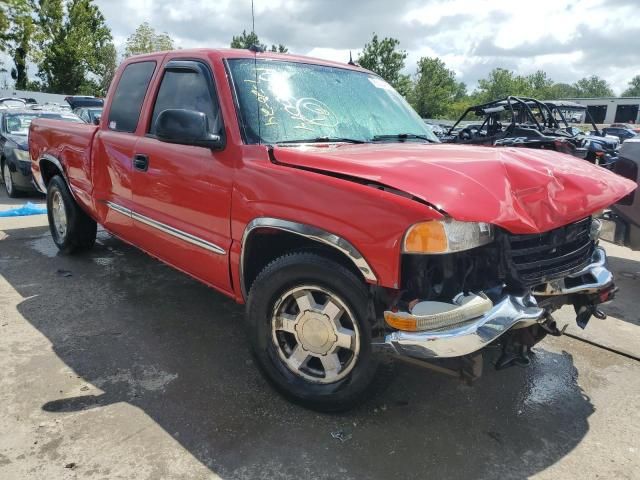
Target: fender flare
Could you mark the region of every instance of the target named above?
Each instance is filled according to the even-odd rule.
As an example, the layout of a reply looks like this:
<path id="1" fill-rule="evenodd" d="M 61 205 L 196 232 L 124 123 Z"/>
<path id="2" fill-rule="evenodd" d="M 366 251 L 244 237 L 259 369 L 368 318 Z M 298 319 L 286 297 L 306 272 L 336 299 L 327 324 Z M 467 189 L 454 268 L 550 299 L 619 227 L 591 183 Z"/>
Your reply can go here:
<path id="1" fill-rule="evenodd" d="M 270 217 L 258 217 L 249 222 L 245 228 L 242 238 L 241 247 L 239 271 L 239 277 L 243 298 L 246 300 L 248 293 L 245 286 L 244 272 L 245 260 L 245 245 L 253 231 L 263 228 L 280 230 L 302 236 L 313 241 L 324 244 L 339 251 L 347 257 L 362 274 L 365 279 L 371 283 L 378 283 L 377 278 L 373 270 L 362 254 L 358 251 L 356 247 L 344 238 L 320 228 L 310 225 L 282 219 Z"/>
<path id="2" fill-rule="evenodd" d="M 43 162 L 48 162 L 54 165 L 60 173 L 72 194 L 75 198 L 65 171 L 62 165 L 59 160 L 55 157 L 49 154 L 44 154 L 38 159 L 38 164 L 40 167 L 39 178 L 35 178 L 35 182 L 38 188 L 41 192 L 46 194 L 47 188 L 43 176 L 42 166 Z"/>

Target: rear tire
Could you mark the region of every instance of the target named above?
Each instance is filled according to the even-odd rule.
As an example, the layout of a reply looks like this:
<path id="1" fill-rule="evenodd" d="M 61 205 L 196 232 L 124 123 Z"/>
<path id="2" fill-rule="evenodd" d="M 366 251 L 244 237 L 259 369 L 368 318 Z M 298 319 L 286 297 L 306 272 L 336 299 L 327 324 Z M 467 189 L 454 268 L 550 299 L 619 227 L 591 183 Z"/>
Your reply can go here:
<path id="1" fill-rule="evenodd" d="M 302 251 L 285 255 L 273 261 L 260 273 L 252 285 L 247 304 L 247 324 L 252 350 L 259 366 L 272 385 L 288 399 L 314 410 L 333 412 L 348 410 L 364 400 L 373 384 L 379 364 L 379 356 L 372 353 L 371 340 L 372 319 L 369 310 L 369 295 L 364 281 L 342 265 L 316 253 Z"/>
<path id="2" fill-rule="evenodd" d="M 54 242 L 60 251 L 66 254 L 70 254 L 80 250 L 90 249 L 94 245 L 97 232 L 97 223 L 85 213 L 74 200 L 62 176 L 56 175 L 50 181 L 47 188 L 47 212 L 50 229 Z"/>

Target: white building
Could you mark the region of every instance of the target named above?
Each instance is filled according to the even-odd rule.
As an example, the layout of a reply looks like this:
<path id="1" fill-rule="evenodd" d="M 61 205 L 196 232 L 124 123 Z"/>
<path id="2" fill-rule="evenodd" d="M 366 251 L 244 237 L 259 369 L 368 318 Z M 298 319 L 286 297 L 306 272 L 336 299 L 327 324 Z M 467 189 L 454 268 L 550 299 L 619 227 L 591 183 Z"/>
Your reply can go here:
<path id="1" fill-rule="evenodd" d="M 562 99 L 587 106 L 588 110 L 596 124 L 625 123 L 640 123 L 640 97 L 601 97 L 599 98 L 570 98 Z"/>

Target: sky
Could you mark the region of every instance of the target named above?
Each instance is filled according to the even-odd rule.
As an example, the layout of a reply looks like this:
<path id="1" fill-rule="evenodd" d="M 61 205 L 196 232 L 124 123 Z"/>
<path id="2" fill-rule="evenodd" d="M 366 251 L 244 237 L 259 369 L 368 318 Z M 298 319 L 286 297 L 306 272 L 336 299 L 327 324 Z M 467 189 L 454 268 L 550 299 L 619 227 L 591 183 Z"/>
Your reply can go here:
<path id="1" fill-rule="evenodd" d="M 280 0 L 255 0 L 255 29 L 263 43 L 283 43 L 294 53 L 347 62 L 350 49 L 355 57 L 375 31 L 380 37 L 393 37 L 400 40 L 400 47 L 408 52 L 406 73 L 415 73 L 417 60 L 423 56 L 439 56 L 471 89 L 495 67 L 509 68 L 523 75 L 543 68 L 554 81 L 572 83 L 585 76 L 598 75 L 608 80 L 618 95 L 623 91 L 632 77 L 640 73 L 640 14 L 640 0 Z M 227 47 L 233 35 L 251 29 L 251 0 L 94 0 L 100 7 L 113 34 L 116 45 L 122 52 L 125 40 L 142 22 L 147 21 L 157 30 L 169 33 L 180 47 Z"/>

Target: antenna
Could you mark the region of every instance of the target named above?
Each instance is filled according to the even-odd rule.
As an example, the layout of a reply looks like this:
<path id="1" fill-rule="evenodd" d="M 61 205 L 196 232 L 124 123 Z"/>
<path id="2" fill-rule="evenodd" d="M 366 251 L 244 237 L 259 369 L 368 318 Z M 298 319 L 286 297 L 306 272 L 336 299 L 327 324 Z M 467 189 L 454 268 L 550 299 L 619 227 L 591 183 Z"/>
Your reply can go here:
<path id="1" fill-rule="evenodd" d="M 252 33 L 256 34 L 255 33 L 255 22 L 254 5 L 254 1 L 252 0 L 251 3 L 252 24 Z"/>
<path id="2" fill-rule="evenodd" d="M 353 61 L 352 57 L 352 53 L 350 49 L 349 55 L 350 55 L 348 64 L 351 65 L 355 66 L 357 64 Z"/>

